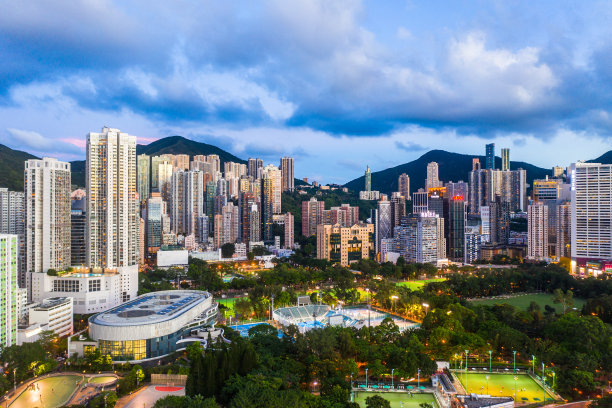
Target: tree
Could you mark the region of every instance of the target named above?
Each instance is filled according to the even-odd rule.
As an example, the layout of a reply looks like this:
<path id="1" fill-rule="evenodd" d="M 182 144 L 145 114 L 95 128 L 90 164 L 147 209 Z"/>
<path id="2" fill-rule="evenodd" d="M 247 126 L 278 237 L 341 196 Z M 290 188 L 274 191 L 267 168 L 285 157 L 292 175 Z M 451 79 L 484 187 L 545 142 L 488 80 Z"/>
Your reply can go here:
<path id="1" fill-rule="evenodd" d="M 366 407 L 369 408 L 391 408 L 390 402 L 380 396 L 376 395 L 365 398 L 367 399 L 366 400 Z"/>
<path id="2" fill-rule="evenodd" d="M 235 251 L 235 245 L 232 243 L 226 243 L 221 246 L 222 257 L 225 258 L 231 258 L 233 255 Z"/>
<path id="3" fill-rule="evenodd" d="M 246 318 L 250 315 L 252 310 L 252 306 L 250 300 L 246 298 L 240 298 L 235 301 L 234 305 L 234 309 L 242 318 Z"/>
<path id="4" fill-rule="evenodd" d="M 424 403 L 420 403 L 419 406 L 421 408 L 434 408 L 434 406 L 430 403 L 422 402 Z"/>
<path id="5" fill-rule="evenodd" d="M 562 289 L 557 288 L 553 291 L 554 299 L 553 298 L 554 303 L 560 303 L 563 307 L 563 313 L 565 314 L 568 308 L 570 308 L 574 306 L 573 292 L 569 289 L 564 293 Z"/>

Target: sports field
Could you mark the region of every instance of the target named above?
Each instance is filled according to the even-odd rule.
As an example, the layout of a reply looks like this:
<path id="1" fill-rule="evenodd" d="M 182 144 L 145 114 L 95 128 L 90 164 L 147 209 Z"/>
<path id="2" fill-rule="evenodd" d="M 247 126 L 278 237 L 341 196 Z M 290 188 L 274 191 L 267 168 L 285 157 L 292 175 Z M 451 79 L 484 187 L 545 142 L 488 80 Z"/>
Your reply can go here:
<path id="1" fill-rule="evenodd" d="M 54 408 L 59 407 L 67 403 L 74 390 L 75 390 L 82 378 L 81 376 L 73 375 L 59 375 L 61 376 L 48 377 L 33 383 L 25 390 L 20 394 L 18 398 L 9 405 L 12 408 L 35 408 L 39 407 L 50 408 Z"/>
<path id="2" fill-rule="evenodd" d="M 92 384 L 102 384 L 111 383 L 117 379 L 116 377 L 112 376 L 95 376 L 97 377 L 92 377 L 89 379 L 89 383 Z"/>
<path id="3" fill-rule="evenodd" d="M 435 279 L 417 280 L 399 282 L 398 281 L 397 286 L 401 286 L 406 287 L 413 291 L 419 290 L 423 288 L 427 283 L 432 282 L 439 282 L 444 281 L 447 279 L 445 278 L 433 278 Z"/>
<path id="4" fill-rule="evenodd" d="M 354 401 L 362 407 L 367 407 L 365 402 L 366 398 L 374 395 L 378 395 L 390 402 L 392 408 L 419 408 L 419 404 L 424 403 L 431 403 L 435 408 L 439 408 L 434 396 L 429 393 L 412 393 L 412 398 L 408 392 L 377 392 L 359 391 L 354 393 Z"/>
<path id="5" fill-rule="evenodd" d="M 228 308 L 226 309 L 220 310 L 220 316 L 225 316 L 226 314 L 229 318 L 231 316 L 234 317 L 235 315 L 234 309 L 234 305 L 235 301 L 239 298 L 218 298 L 214 299 L 221 305 L 223 305 Z"/>
<path id="6" fill-rule="evenodd" d="M 536 302 L 540 307 L 541 311 L 544 312 L 546 304 L 552 307 L 560 314 L 563 310 L 562 304 L 555 304 L 553 300 L 554 296 L 548 293 L 537 293 L 535 294 L 523 294 L 501 298 L 478 299 L 473 301 L 474 304 L 481 304 L 491 306 L 501 304 L 508 304 L 521 309 L 526 310 L 532 301 Z M 582 299 L 574 298 L 574 307 L 581 310 L 586 301 Z"/>
<path id="7" fill-rule="evenodd" d="M 467 381 L 465 372 L 454 372 L 454 374 L 459 380 L 468 393 L 485 394 L 493 396 L 506 396 L 515 398 L 515 401 L 522 403 L 543 401 L 545 399 L 553 399 L 553 396 L 547 392 L 534 380 L 529 376 L 525 374 L 499 374 L 467 373 Z M 488 392 L 487 389 L 487 376 L 489 376 L 488 383 Z M 515 383 L 516 385 L 516 396 L 515 393 Z"/>

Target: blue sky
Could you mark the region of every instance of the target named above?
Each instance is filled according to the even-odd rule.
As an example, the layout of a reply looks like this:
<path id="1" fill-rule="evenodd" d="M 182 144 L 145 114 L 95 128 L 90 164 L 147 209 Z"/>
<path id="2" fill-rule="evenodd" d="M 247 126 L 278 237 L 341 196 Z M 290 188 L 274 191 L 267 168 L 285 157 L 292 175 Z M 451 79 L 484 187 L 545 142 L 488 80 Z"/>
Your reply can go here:
<path id="1" fill-rule="evenodd" d="M 0 143 L 37 154 L 72 160 L 84 157 L 85 134 L 107 125 L 138 136 L 141 143 L 176 134 L 218 145 L 243 158 L 258 157 L 275 164 L 283 154 L 296 156 L 296 176 L 324 182 L 345 182 L 362 174 L 366 164 L 376 171 L 412 160 L 433 148 L 471 154 L 483 154 L 484 144 L 493 141 L 500 147 L 511 147 L 511 158 L 547 167 L 595 157 L 612 148 L 612 4 L 605 1 L 403 1 L 349 0 L 176 1 L 34 0 L 4 3 L 0 23 Z"/>

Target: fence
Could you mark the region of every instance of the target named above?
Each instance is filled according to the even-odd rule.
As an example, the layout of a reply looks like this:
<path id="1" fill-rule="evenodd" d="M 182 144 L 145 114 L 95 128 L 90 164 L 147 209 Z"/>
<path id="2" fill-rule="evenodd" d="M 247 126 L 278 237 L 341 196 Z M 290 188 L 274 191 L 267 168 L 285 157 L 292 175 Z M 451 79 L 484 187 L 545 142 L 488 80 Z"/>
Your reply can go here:
<path id="1" fill-rule="evenodd" d="M 187 379 L 187 375 L 175 374 L 151 374 L 151 383 L 156 385 L 177 386 L 185 386 Z"/>

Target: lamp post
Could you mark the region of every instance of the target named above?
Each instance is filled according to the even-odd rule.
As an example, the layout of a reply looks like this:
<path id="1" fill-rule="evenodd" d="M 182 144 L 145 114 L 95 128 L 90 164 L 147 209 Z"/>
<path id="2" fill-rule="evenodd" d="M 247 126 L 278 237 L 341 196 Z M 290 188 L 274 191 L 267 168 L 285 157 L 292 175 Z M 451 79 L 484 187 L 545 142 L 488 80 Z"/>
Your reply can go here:
<path id="1" fill-rule="evenodd" d="M 513 371 L 516 375 L 516 352 L 517 354 L 516 350 L 513 350 Z"/>
<path id="2" fill-rule="evenodd" d="M 420 386 L 420 369 L 419 367 L 417 374 L 417 388 L 421 387 Z"/>
<path id="3" fill-rule="evenodd" d="M 545 378 L 544 374 L 545 366 L 543 361 L 541 365 L 542 366 L 541 377 L 543 382 L 545 382 Z"/>
<path id="4" fill-rule="evenodd" d="M 394 386 L 394 367 L 391 371 L 392 388 L 393 390 Z"/>
<path id="5" fill-rule="evenodd" d="M 555 371 L 552 371 L 553 381 L 552 385 L 552 389 L 554 390 L 555 384 Z"/>
<path id="6" fill-rule="evenodd" d="M 535 357 L 532 353 L 532 373 L 535 377 Z"/>
<path id="7" fill-rule="evenodd" d="M 368 368 L 365 369 L 366 379 L 366 388 L 368 388 Z"/>
<path id="8" fill-rule="evenodd" d="M 14 394 L 16 391 L 16 368 L 13 369 L 14 385 Z"/>
<path id="9" fill-rule="evenodd" d="M 465 374 L 466 392 L 468 391 L 467 388 L 467 383 L 468 379 L 467 375 L 468 365 L 468 351 L 466 348 L 465 352 L 466 358 Z"/>
<path id="10" fill-rule="evenodd" d="M 490 359 L 490 366 L 489 370 L 491 373 L 492 367 L 492 350 L 488 350 L 489 355 Z"/>

